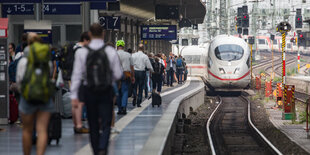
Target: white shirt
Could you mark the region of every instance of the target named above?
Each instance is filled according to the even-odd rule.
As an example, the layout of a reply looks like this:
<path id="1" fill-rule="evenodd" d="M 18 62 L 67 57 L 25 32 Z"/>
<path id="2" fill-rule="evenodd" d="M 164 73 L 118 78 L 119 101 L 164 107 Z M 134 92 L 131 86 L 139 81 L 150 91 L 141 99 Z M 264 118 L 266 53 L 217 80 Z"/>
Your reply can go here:
<path id="1" fill-rule="evenodd" d="M 163 60 L 163 59 L 160 58 L 159 61 L 164 67 L 165 65 L 165 64 Z"/>
<path id="2" fill-rule="evenodd" d="M 130 53 L 126 52 L 123 50 L 118 50 L 117 52 L 121 63 L 124 71 L 131 71 L 130 65 L 131 66 L 133 66 L 132 58 Z"/>
<path id="3" fill-rule="evenodd" d="M 88 53 L 88 51 L 85 47 L 81 47 L 83 48 L 78 49 L 75 54 L 75 58 L 74 62 L 73 71 L 71 79 L 72 84 L 70 89 L 71 93 L 71 99 L 77 99 L 78 97 L 78 90 L 81 83 L 81 81 L 86 74 L 86 61 Z M 119 58 L 114 48 L 109 46 L 108 48 L 107 46 L 106 51 L 105 51 L 110 62 L 110 68 L 112 71 L 112 80 L 115 81 L 119 80 L 122 76 L 123 73 Z M 103 40 L 99 39 L 92 39 L 88 46 L 92 49 L 95 50 L 101 49 L 104 45 L 104 44 Z M 88 82 L 84 81 L 84 85 L 88 84 L 86 83 Z"/>
<path id="4" fill-rule="evenodd" d="M 152 73 L 153 71 L 153 69 L 149 59 L 147 55 L 146 55 L 141 51 L 139 51 L 137 52 L 132 55 L 132 59 L 134 67 L 134 70 L 137 71 L 145 71 L 145 68 L 148 68 Z"/>

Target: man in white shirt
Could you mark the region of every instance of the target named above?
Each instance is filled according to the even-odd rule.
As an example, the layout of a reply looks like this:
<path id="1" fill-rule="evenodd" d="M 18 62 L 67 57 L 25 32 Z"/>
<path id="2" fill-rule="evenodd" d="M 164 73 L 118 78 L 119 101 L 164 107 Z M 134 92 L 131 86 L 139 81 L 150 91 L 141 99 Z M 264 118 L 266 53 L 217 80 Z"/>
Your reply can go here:
<path id="1" fill-rule="evenodd" d="M 72 81 L 71 92 L 72 105 L 75 106 L 79 104 L 78 93 L 80 85 L 84 85 L 84 89 L 85 103 L 87 108 L 88 120 L 90 135 L 90 139 L 92 148 L 94 154 L 107 154 L 108 145 L 110 134 L 112 117 L 113 105 L 113 94 L 112 83 L 120 79 L 123 73 L 121 65 L 117 54 L 114 48 L 109 46 L 104 46 L 103 35 L 103 30 L 100 25 L 96 23 L 91 26 L 89 35 L 91 39 L 91 41 L 87 47 L 83 47 L 77 50 L 75 56 L 74 66 L 71 81 Z M 87 60 L 89 52 L 88 48 L 92 50 L 102 50 L 103 46 L 106 55 L 111 72 L 111 77 L 112 81 L 109 85 L 110 85 L 110 89 L 105 89 L 104 92 L 100 91 L 100 92 L 95 91 L 92 87 L 88 86 L 89 81 L 85 80 L 81 83 L 82 79 L 89 79 L 86 74 L 88 71 L 86 70 L 87 64 Z M 97 67 L 91 71 L 94 71 Z M 99 132 L 100 129 L 103 132 Z"/>
<path id="2" fill-rule="evenodd" d="M 134 83 L 135 79 L 134 78 L 134 70 L 133 65 L 132 58 L 130 53 L 124 51 L 125 43 L 123 40 L 118 40 L 116 44 L 117 48 L 117 52 L 121 62 L 123 69 L 124 72 L 123 77 L 120 82 L 120 88 L 119 93 L 120 93 L 117 100 L 118 109 L 118 113 L 116 114 L 121 114 L 126 115 L 127 113 L 126 111 L 128 99 L 128 93 L 130 82 Z"/>
<path id="3" fill-rule="evenodd" d="M 145 68 L 149 69 L 152 73 L 153 71 L 153 69 L 149 59 L 148 56 L 143 53 L 144 49 L 143 45 L 141 44 L 140 44 L 137 52 L 132 55 L 133 64 L 135 72 L 135 82 L 133 90 L 134 99 L 133 101 L 133 105 L 135 106 L 137 102 L 137 107 L 141 107 L 142 98 L 142 94 L 145 83 L 145 77 L 146 75 Z M 139 87 L 139 89 L 138 98 L 137 96 L 137 87 Z"/>
<path id="4" fill-rule="evenodd" d="M 167 65 L 166 69 L 167 73 L 167 81 L 168 85 L 172 86 L 171 87 L 173 86 L 174 74 L 176 70 L 176 62 L 174 57 L 171 51 L 169 55 L 169 56 L 166 61 Z"/>

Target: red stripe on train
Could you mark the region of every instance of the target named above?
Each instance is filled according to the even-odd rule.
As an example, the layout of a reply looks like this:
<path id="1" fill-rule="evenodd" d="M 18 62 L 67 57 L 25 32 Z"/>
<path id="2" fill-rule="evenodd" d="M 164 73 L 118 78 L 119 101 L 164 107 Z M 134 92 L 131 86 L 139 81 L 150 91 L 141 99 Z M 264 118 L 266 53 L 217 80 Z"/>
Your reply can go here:
<path id="1" fill-rule="evenodd" d="M 205 66 L 187 66 L 190 68 L 197 68 L 201 69 L 204 68 L 208 68 Z"/>
<path id="2" fill-rule="evenodd" d="M 250 72 L 249 70 L 246 74 L 239 78 L 235 79 L 224 79 L 217 76 L 211 72 L 210 71 L 209 69 L 208 72 L 208 73 L 212 75 L 214 77 L 220 80 L 225 81 L 236 81 L 240 80 L 244 78 L 248 75 L 250 74 Z"/>

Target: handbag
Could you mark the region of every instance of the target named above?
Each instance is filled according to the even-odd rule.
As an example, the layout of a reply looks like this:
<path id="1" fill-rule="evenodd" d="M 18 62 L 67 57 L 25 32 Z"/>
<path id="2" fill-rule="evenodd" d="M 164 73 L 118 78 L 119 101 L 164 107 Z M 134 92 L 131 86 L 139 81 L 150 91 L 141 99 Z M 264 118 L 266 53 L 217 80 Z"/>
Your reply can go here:
<path id="1" fill-rule="evenodd" d="M 59 88 L 63 88 L 64 86 L 64 81 L 62 76 L 62 72 L 60 68 L 59 71 L 58 76 L 56 82 L 56 87 Z"/>
<path id="2" fill-rule="evenodd" d="M 131 79 L 131 72 L 129 71 L 124 71 L 123 75 L 124 73 L 124 77 L 127 81 L 127 79 Z"/>

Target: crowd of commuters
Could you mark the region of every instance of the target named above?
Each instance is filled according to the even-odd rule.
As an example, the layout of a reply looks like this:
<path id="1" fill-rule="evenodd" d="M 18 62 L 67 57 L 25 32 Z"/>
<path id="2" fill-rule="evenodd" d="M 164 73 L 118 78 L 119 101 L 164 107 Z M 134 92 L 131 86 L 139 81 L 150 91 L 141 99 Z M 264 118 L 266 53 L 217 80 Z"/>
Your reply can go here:
<path id="1" fill-rule="evenodd" d="M 167 56 L 163 53 L 147 53 L 142 43 L 139 45 L 136 52 L 130 49 L 125 50 L 126 44 L 123 40 L 118 40 L 115 46 L 108 43 L 104 43 L 104 34 L 103 30 L 99 24 L 93 24 L 90 28 L 89 32 L 82 33 L 79 42 L 61 49 L 51 48 L 46 44 L 44 44 L 39 36 L 34 33 L 23 34 L 21 44 L 16 47 L 13 43 L 9 43 L 9 50 L 10 58 L 9 62 L 10 92 L 18 101 L 19 110 L 23 129 L 23 150 L 25 155 L 30 155 L 33 142 L 33 137 L 36 137 L 36 154 L 43 155 L 45 151 L 49 137 L 48 133 L 49 121 L 52 113 L 58 112 L 55 108 L 55 100 L 56 82 L 62 77 L 70 91 L 72 110 L 73 130 L 75 134 L 89 133 L 92 148 L 95 155 L 107 154 L 109 138 L 114 126 L 114 105 L 117 105 L 119 115 L 127 115 L 128 98 L 132 97 L 132 102 L 133 106 L 141 107 L 142 102 L 150 96 L 150 93 L 156 93 L 160 94 L 163 86 L 172 87 L 175 82 L 182 84 L 186 79 L 186 74 L 187 70 L 185 60 L 180 56 L 176 56 L 172 52 Z M 82 122 L 84 108 L 86 108 L 88 128 Z M 73 52 L 71 59 L 67 58 L 69 52 Z M 41 96 L 41 98 L 34 97 L 34 94 Z M 62 62 L 72 60 L 70 63 Z"/>

